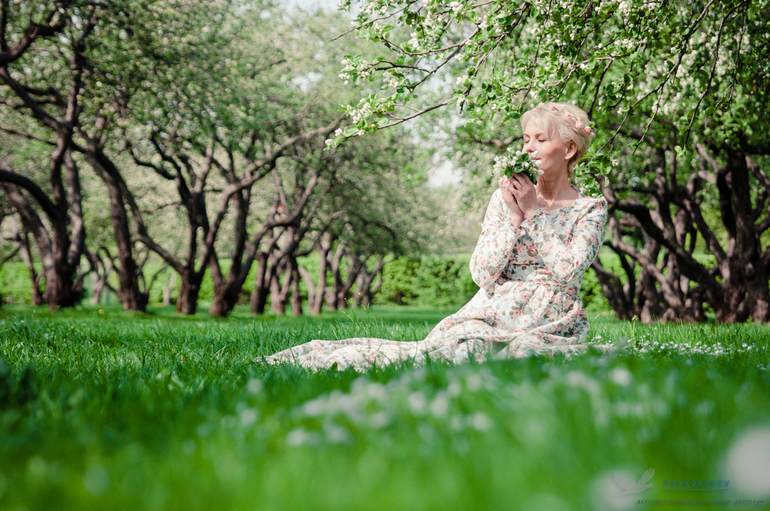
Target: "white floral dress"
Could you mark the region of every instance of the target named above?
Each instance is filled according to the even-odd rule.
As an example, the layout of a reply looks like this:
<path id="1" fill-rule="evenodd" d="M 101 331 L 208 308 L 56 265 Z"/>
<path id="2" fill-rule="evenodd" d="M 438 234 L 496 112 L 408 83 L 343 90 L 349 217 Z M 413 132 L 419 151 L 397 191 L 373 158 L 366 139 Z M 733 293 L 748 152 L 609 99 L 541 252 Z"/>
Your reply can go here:
<path id="1" fill-rule="evenodd" d="M 571 205 L 552 211 L 541 209 L 533 216 L 524 220 L 518 229 L 511 226 L 508 209 L 498 189 L 493 195 L 487 210 L 480 237 L 471 259 L 470 266 L 473 279 L 481 289 L 462 309 L 441 321 L 423 341 L 408 342 L 369 338 L 356 338 L 334 341 L 314 340 L 264 358 L 269 363 L 295 363 L 314 370 L 336 366 L 340 369 L 351 367 L 362 372 L 374 366 L 412 360 L 419 364 L 428 359 L 457 363 L 495 358 L 523 357 L 531 354 L 578 353 L 583 351 L 589 327 L 579 293 L 584 272 L 596 256 L 603 241 L 607 212 L 605 199 L 580 195 Z"/>

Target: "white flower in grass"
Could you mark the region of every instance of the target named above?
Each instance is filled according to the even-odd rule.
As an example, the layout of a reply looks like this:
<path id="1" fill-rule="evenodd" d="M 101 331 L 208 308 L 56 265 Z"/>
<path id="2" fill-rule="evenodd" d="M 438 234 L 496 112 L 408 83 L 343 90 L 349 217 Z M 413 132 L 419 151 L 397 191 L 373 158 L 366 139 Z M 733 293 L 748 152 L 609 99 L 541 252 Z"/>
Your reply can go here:
<path id="1" fill-rule="evenodd" d="M 469 375 L 466 381 L 467 386 L 470 391 L 475 392 L 480 391 L 482 384 L 482 380 L 479 374 L 474 373 L 474 374 Z"/>
<path id="2" fill-rule="evenodd" d="M 240 413 L 240 421 L 242 426 L 247 428 L 254 424 L 259 418 L 259 414 L 257 410 L 253 408 L 247 408 Z"/>
<path id="3" fill-rule="evenodd" d="M 423 414 L 427 406 L 427 399 L 424 393 L 420 391 L 416 391 L 408 396 L 407 400 L 411 410 L 417 414 Z"/>
<path id="4" fill-rule="evenodd" d="M 83 485 L 87 492 L 93 496 L 101 495 L 103 493 L 108 489 L 110 480 L 108 472 L 100 465 L 90 465 L 83 476 Z"/>
<path id="5" fill-rule="evenodd" d="M 637 500 L 632 496 L 623 494 L 623 489 L 616 483 L 615 474 L 619 473 L 623 474 L 627 477 L 637 477 L 642 472 L 640 468 L 628 468 L 624 467 L 618 469 L 605 472 L 595 477 L 592 481 L 589 488 L 589 496 L 592 509 L 606 511 L 616 511 L 631 510 L 636 507 Z"/>
<path id="6" fill-rule="evenodd" d="M 462 431 L 465 427 L 465 422 L 462 415 L 456 415 L 451 418 L 450 424 L 450 428 L 454 431 Z"/>
<path id="7" fill-rule="evenodd" d="M 491 429 L 493 425 L 493 422 L 490 417 L 486 414 L 482 412 L 475 412 L 471 417 L 469 421 L 470 425 L 475 429 L 479 431 L 487 431 Z"/>
<path id="8" fill-rule="evenodd" d="M 352 436 L 348 430 L 330 421 L 325 421 L 323 427 L 325 436 L 329 443 L 336 444 L 348 444 L 352 442 Z"/>
<path id="9" fill-rule="evenodd" d="M 631 382 L 632 376 L 629 370 L 623 367 L 617 367 L 612 369 L 610 373 L 610 379 L 618 385 L 624 387 L 628 386 Z"/>
<path id="10" fill-rule="evenodd" d="M 430 405 L 430 413 L 436 417 L 442 417 L 446 416 L 449 410 L 449 401 L 445 392 L 439 392 L 433 400 Z"/>
<path id="11" fill-rule="evenodd" d="M 575 370 L 569 372 L 566 376 L 566 380 L 569 385 L 575 387 L 581 387 L 591 394 L 599 393 L 600 389 L 598 382 L 588 376 L 580 371 Z"/>
<path id="12" fill-rule="evenodd" d="M 319 416 L 323 414 L 327 411 L 327 404 L 325 400 L 319 398 L 307 402 L 302 405 L 302 410 L 304 414 L 308 417 L 315 417 Z"/>
<path id="13" fill-rule="evenodd" d="M 315 432 L 309 432 L 303 428 L 300 427 L 290 431 L 286 438 L 286 441 L 289 446 L 298 447 L 305 445 L 316 446 L 320 444 L 320 435 Z"/>
<path id="14" fill-rule="evenodd" d="M 385 411 L 379 411 L 372 414 L 368 417 L 368 422 L 369 426 L 375 429 L 380 429 L 389 425 L 392 420 L 392 415 Z"/>
<path id="15" fill-rule="evenodd" d="M 758 499 L 770 497 L 770 427 L 764 427 L 751 430 L 743 434 L 731 447 L 725 463 L 725 478 L 730 480 L 736 490 L 745 496 Z"/>
<path id="16" fill-rule="evenodd" d="M 460 395 L 461 391 L 461 386 L 459 382 L 455 380 L 452 380 L 447 387 L 447 394 L 452 397 L 456 397 Z"/>

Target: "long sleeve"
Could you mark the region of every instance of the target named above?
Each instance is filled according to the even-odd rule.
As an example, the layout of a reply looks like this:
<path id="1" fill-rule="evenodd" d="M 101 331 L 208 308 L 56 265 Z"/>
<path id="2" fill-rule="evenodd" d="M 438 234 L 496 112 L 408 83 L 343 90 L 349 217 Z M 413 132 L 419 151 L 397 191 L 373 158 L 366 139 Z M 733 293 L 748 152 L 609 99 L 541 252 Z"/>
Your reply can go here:
<path id="1" fill-rule="evenodd" d="M 480 288 L 494 289 L 495 283 L 505 268 L 511 256 L 512 252 L 521 234 L 521 230 L 513 227 L 510 221 L 510 213 L 501 196 L 499 188 L 493 195 L 488 206 L 482 227 L 482 231 L 470 261 L 470 269 L 473 280 Z"/>
<path id="2" fill-rule="evenodd" d="M 566 284 L 578 277 L 582 276 L 597 254 L 603 242 L 607 215 L 607 206 L 605 200 L 601 198 L 592 201 L 580 217 L 573 231 L 573 236 L 567 243 L 563 243 L 556 234 L 554 228 L 543 211 L 539 209 L 536 214 L 522 222 L 521 228 L 527 232 L 535 244 L 539 254 L 549 271 L 560 284 Z"/>

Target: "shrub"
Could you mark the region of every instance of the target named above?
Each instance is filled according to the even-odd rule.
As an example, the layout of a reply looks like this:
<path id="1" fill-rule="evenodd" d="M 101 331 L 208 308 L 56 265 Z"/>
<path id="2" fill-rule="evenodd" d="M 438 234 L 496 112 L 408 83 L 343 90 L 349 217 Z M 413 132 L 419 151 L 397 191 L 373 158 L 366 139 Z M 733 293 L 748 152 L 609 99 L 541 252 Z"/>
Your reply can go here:
<path id="1" fill-rule="evenodd" d="M 383 270 L 383 284 L 377 295 L 376 300 L 381 303 L 394 303 L 400 305 L 415 305 L 440 307 L 459 306 L 465 304 L 479 289 L 472 280 L 468 266 L 469 256 L 451 256 L 425 255 L 420 258 L 405 256 L 400 257 L 385 266 Z"/>
<path id="2" fill-rule="evenodd" d="M 32 283 L 29 271 L 25 264 L 21 262 L 8 262 L 0 268 L 0 289 L 4 300 L 9 304 L 31 304 L 32 300 L 32 293 L 31 289 Z"/>

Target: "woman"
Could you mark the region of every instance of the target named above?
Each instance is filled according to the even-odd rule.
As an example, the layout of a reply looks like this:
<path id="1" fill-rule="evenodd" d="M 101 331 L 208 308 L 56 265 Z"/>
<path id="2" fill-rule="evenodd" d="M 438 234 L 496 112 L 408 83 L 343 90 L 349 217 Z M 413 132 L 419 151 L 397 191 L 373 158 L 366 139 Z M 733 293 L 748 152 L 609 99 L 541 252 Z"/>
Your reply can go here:
<path id="1" fill-rule="evenodd" d="M 313 341 L 264 358 L 269 364 L 292 362 L 311 369 L 352 367 L 358 370 L 410 360 L 420 364 L 427 358 L 455 363 L 492 358 L 522 357 L 531 354 L 573 353 L 581 351 L 589 329 L 579 293 L 583 275 L 595 257 L 603 241 L 607 209 L 604 199 L 582 196 L 569 182 L 574 167 L 585 154 L 593 134 L 586 113 L 573 105 L 552 103 L 539 105 L 521 116 L 525 149 L 539 161 L 541 171 L 536 186 L 523 174 L 501 179 L 488 207 L 479 240 L 470 262 L 472 276 L 480 290 L 461 310 L 441 321 L 422 342 L 402 342 L 369 338 L 357 338 L 338 341 Z"/>

